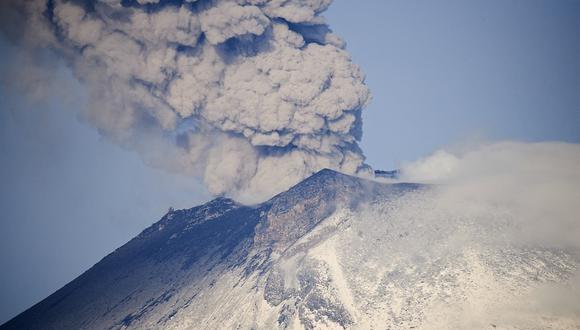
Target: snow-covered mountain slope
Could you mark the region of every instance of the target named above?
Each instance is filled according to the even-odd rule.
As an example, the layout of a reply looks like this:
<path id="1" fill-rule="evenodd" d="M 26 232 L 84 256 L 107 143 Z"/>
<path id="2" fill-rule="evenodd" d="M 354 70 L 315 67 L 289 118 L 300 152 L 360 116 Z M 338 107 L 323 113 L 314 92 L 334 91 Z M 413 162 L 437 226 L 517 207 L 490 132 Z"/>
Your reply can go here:
<path id="1" fill-rule="evenodd" d="M 63 288 L 2 326 L 1 329 L 250 329 L 307 328 L 400 329 L 418 328 L 437 329 L 526 328 L 580 329 L 580 317 L 575 309 L 555 308 L 563 299 L 553 299 L 554 294 L 573 294 L 580 258 L 577 250 L 543 246 L 513 239 L 518 229 L 510 220 L 513 215 L 502 208 L 456 212 L 439 204 L 432 187 L 413 184 L 383 184 L 352 177 L 328 170 L 323 170 L 259 206 L 244 206 L 224 197 L 188 210 L 171 211 L 156 223 Z"/>

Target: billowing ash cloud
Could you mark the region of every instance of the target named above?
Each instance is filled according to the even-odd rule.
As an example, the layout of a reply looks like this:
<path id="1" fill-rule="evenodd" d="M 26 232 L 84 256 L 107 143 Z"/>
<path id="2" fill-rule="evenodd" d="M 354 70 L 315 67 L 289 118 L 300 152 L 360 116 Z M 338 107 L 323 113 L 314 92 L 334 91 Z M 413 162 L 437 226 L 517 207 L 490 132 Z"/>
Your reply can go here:
<path id="1" fill-rule="evenodd" d="M 361 136 L 361 109 L 368 103 L 370 96 L 360 69 L 352 63 L 341 39 L 331 31 L 320 14 L 330 5 L 331 0 L 192 0 L 178 1 L 136 0 L 67 1 L 61 0 L 16 0 L 3 5 L 26 22 L 19 39 L 32 49 L 49 47 L 65 58 L 78 79 L 88 86 L 91 104 L 84 114 L 104 135 L 123 145 L 140 151 L 146 160 L 157 165 L 202 177 L 213 194 L 227 194 L 250 201 L 263 198 L 286 188 L 319 169 L 327 167 L 350 173 L 370 173 L 357 142 Z"/>

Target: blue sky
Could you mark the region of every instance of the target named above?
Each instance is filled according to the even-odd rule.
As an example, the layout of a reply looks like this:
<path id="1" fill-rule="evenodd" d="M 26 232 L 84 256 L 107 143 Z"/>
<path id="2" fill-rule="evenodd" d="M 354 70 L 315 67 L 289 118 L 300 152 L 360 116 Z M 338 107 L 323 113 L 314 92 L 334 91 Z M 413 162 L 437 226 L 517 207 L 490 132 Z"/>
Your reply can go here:
<path id="1" fill-rule="evenodd" d="M 367 0 L 354 2 L 343 0 L 336 0 L 326 15 L 335 32 L 344 37 L 355 62 L 361 66 L 367 75 L 367 82 L 373 92 L 374 100 L 364 113 L 364 133 L 362 146 L 371 165 L 380 168 L 392 168 L 404 161 L 411 161 L 436 149 L 465 141 L 498 140 L 511 139 L 527 141 L 562 140 L 572 142 L 580 142 L 580 2 L 571 0 L 417 1 L 397 1 Z"/>
<path id="2" fill-rule="evenodd" d="M 364 134 L 362 144 L 369 163 L 376 168 L 389 169 L 443 147 L 468 142 L 503 140 L 539 141 L 552 140 L 580 143 L 580 2 L 572 0 L 412 1 L 363 0 L 359 1 L 336 0 L 326 16 L 332 28 L 346 40 L 354 60 L 365 72 L 375 99 L 364 113 Z M 41 104 L 28 102 L 0 86 L 0 177 L 2 181 L 0 204 L 0 266 L 3 270 L 0 280 L 0 323 L 59 288 L 160 217 L 169 206 L 181 208 L 193 206 L 208 198 L 202 186 L 193 179 L 152 169 L 144 165 L 136 154 L 109 143 L 87 124 L 79 122 L 71 109 L 78 105 L 55 97 Z M 0 68 L 5 69 L 16 55 L 3 39 L 0 43 Z M 84 93 L 66 70 L 62 71 L 80 96 Z"/>

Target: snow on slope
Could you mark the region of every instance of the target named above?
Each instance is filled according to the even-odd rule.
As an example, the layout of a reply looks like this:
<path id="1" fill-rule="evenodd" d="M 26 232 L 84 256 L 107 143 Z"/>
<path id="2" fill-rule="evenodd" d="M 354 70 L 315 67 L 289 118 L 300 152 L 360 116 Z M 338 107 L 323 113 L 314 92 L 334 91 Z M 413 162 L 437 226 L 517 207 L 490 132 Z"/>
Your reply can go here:
<path id="1" fill-rule="evenodd" d="M 466 207 L 459 210 L 438 203 L 438 191 L 433 187 L 410 184 L 380 184 L 324 170 L 261 205 L 244 206 L 227 199 L 218 199 L 197 208 L 172 212 L 59 291 L 4 325 L 0 329 L 277 329 L 341 329 L 443 329 L 579 329 L 580 317 L 577 309 L 551 308 L 567 301 L 559 298 L 577 294 L 579 255 L 577 250 L 550 247 L 514 239 L 520 229 L 511 219 L 518 216 L 501 204 L 492 208 Z"/>

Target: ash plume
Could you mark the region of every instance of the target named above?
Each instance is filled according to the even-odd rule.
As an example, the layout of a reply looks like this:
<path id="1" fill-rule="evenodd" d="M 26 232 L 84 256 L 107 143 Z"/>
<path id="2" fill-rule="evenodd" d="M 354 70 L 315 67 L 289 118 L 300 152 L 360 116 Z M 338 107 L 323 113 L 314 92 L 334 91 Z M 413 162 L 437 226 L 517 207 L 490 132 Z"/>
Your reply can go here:
<path id="1" fill-rule="evenodd" d="M 202 178 L 211 193 L 218 195 L 226 194 L 246 201 L 255 201 L 271 196 L 322 168 L 330 168 L 352 174 L 364 175 L 371 173 L 357 142 L 361 137 L 361 111 L 371 98 L 361 70 L 352 62 L 342 39 L 332 32 L 321 14 L 331 5 L 332 0 L 188 0 L 182 1 L 136 0 L 34 0 L 16 1 L 8 0 L 1 5 L 4 12 L 2 31 L 30 51 L 49 48 L 65 60 L 78 80 L 87 87 L 90 105 L 81 114 L 105 136 L 125 147 L 138 151 L 148 163 Z"/>

